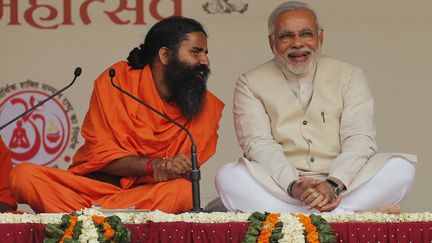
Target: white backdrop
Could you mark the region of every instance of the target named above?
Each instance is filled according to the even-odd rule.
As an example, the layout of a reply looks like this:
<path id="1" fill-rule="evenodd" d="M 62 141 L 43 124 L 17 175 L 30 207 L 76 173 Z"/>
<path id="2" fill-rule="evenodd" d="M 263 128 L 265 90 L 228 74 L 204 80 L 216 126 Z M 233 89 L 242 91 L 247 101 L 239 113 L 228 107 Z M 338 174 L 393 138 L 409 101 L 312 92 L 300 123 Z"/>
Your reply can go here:
<path id="1" fill-rule="evenodd" d="M 130 50 L 141 43 L 149 27 L 157 21 L 155 15 L 170 16 L 176 9 L 184 16 L 195 18 L 204 24 L 209 34 L 209 48 L 212 73 L 208 86 L 226 105 L 221 123 L 217 153 L 202 168 L 201 194 L 203 205 L 217 196 L 213 180 L 217 169 L 226 162 L 235 160 L 241 153 L 235 137 L 231 112 L 233 91 L 237 76 L 272 57 L 267 41 L 266 19 L 274 7 L 284 1 L 276 0 L 227 0 L 238 8 L 248 4 L 246 11 L 225 13 L 216 4 L 222 0 L 124 0 L 118 1 L 96 0 L 41 0 L 32 9 L 28 0 L 4 0 L 0 10 L 0 88 L 28 80 L 46 84 L 59 89 L 72 80 L 74 67 L 79 66 L 83 67 L 83 73 L 75 85 L 63 94 L 73 107 L 80 127 L 87 109 L 94 79 L 111 64 L 126 58 Z M 376 120 L 378 132 L 378 144 L 381 152 L 405 152 L 416 153 L 419 157 L 416 180 L 412 191 L 403 204 L 403 211 L 432 211 L 428 186 L 432 183 L 428 172 L 432 170 L 430 147 L 432 117 L 430 109 L 431 97 L 428 92 L 432 87 L 428 72 L 431 67 L 432 19 L 432 2 L 428 0 L 394 1 L 315 0 L 310 2 L 319 12 L 325 24 L 323 53 L 342 59 L 363 68 L 376 98 Z M 128 24 L 121 25 L 112 21 L 104 11 L 113 12 L 122 2 L 133 8 L 136 3 L 142 3 L 144 24 L 133 25 L 137 15 L 135 11 L 123 11 L 116 14 L 122 21 L 131 20 Z M 207 3 L 217 12 L 209 14 L 202 8 Z M 82 14 L 89 16 L 91 23 L 84 24 Z M 14 92 L 10 92 L 0 99 L 1 103 Z M 57 27 L 53 29 L 41 29 L 36 26 Z M 61 160 L 60 167 L 67 166 L 68 162 Z M 82 145 L 83 138 L 77 138 Z M 55 11 L 57 15 L 48 16 Z M 89 8 L 83 8 L 86 2 Z M 47 17 L 51 20 L 41 20 Z"/>

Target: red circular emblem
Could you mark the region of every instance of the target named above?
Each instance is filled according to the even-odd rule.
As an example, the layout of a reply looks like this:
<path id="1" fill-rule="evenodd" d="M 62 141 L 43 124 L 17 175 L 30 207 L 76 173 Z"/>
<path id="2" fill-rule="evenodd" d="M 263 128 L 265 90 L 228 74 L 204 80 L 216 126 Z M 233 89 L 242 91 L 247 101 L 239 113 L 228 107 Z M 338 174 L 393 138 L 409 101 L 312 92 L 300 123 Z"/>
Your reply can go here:
<path id="1" fill-rule="evenodd" d="M 44 104 L 2 130 L 1 135 L 3 140 L 11 152 L 12 160 L 13 164 L 18 164 L 22 162 L 31 162 L 42 165 L 48 165 L 56 161 L 64 151 L 67 146 L 70 135 L 70 122 L 66 111 L 56 98 L 54 98 Z M 28 90 L 15 93 L 10 96 L 0 104 L 0 124 L 4 124 L 44 99 L 50 96 L 44 92 L 36 90 Z"/>

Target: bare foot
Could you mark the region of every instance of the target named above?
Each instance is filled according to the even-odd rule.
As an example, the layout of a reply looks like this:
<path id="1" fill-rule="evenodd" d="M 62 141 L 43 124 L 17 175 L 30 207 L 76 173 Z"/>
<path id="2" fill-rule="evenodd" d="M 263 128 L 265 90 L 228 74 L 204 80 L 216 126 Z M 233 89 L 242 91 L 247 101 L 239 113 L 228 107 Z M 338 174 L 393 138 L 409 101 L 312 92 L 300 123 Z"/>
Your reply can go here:
<path id="1" fill-rule="evenodd" d="M 399 205 L 393 204 L 388 204 L 390 205 L 386 205 L 380 206 L 371 210 L 362 210 L 357 212 L 365 212 L 378 213 L 395 214 L 399 214 L 401 213 L 401 209 Z"/>

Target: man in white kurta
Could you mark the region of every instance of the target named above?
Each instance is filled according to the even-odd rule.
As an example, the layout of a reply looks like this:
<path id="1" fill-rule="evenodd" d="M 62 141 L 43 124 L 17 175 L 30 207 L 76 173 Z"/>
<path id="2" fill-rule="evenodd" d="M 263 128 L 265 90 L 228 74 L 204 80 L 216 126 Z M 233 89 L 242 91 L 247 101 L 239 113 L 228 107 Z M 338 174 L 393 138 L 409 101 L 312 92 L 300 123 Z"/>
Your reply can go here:
<path id="1" fill-rule="evenodd" d="M 365 77 L 361 69 L 339 60 L 321 55 L 320 50 L 323 39 L 323 29 L 315 12 L 304 3 L 294 2 L 286 2 L 278 6 L 269 18 L 269 42 L 274 54 L 275 58 L 241 75 L 236 85 L 233 110 L 238 141 L 244 152 L 244 157 L 221 168 L 216 177 L 216 185 L 222 201 L 228 210 L 245 212 L 260 211 L 309 213 L 319 211 L 331 211 L 335 213 L 347 213 L 365 210 L 375 210 L 392 213 L 399 212 L 397 205 L 406 195 L 414 181 L 416 156 L 407 154 L 391 154 L 377 153 L 375 137 L 373 98 Z"/>

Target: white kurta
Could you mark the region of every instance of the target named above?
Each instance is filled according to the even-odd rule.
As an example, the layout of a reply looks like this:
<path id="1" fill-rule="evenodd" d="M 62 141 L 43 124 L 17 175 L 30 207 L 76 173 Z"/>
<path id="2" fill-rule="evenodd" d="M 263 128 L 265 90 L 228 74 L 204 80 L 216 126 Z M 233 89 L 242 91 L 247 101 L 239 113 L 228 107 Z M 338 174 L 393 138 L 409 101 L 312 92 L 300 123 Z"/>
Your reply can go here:
<path id="1" fill-rule="evenodd" d="M 271 61 L 253 70 L 253 76 L 248 73 L 241 76 L 236 85 L 233 110 L 238 141 L 244 152 L 244 157 L 239 158 L 238 162 L 245 163 L 253 176 L 266 190 L 281 200 L 292 203 L 299 203 L 287 195 L 286 190 L 290 182 L 301 176 L 325 177 L 330 176 L 340 179 L 348 188 L 347 192 L 355 189 L 376 175 L 390 157 L 397 155 L 401 156 L 412 162 L 416 162 L 416 156 L 405 154 L 376 154 L 373 100 L 368 84 L 361 70 L 350 65 L 328 57 L 322 57 L 318 63 L 317 69 L 299 79 L 288 73 L 283 73 L 275 63 Z M 308 122 L 309 131 L 300 124 L 296 124 L 300 118 Z M 331 133 L 318 136 L 319 130 Z M 295 138 L 297 132 L 303 139 Z M 257 78 L 268 77 L 262 80 L 251 80 Z M 318 114 L 321 108 L 327 111 Z M 291 116 L 298 116 L 294 122 Z M 324 131 L 323 125 L 330 127 Z M 286 95 L 281 95 L 283 89 Z M 289 87 L 288 93 L 285 87 Z M 286 129 L 280 129 L 286 125 Z"/>

